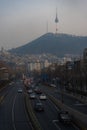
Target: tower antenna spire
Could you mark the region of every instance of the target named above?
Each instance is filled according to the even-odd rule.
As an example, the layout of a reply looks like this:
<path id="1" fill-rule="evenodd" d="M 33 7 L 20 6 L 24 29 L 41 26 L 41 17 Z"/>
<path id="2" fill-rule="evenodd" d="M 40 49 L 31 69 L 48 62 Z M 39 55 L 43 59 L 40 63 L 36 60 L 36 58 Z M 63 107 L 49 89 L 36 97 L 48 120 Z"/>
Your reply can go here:
<path id="1" fill-rule="evenodd" d="M 56 26 L 56 35 L 58 31 L 58 26 L 57 26 L 59 21 L 58 18 L 57 11 L 57 7 L 56 10 L 56 16 L 55 20 Z"/>
<path id="2" fill-rule="evenodd" d="M 48 20 L 46 23 L 46 31 L 48 34 Z"/>

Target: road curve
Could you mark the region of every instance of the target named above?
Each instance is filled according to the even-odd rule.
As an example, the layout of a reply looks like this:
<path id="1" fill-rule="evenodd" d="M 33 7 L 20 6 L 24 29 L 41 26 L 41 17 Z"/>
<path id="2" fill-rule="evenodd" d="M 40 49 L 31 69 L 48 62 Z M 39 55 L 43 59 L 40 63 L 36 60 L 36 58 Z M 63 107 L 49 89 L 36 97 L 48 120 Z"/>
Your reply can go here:
<path id="1" fill-rule="evenodd" d="M 22 88 L 23 90 L 23 86 L 20 82 L 18 83 L 19 82 L 15 83 L 15 85 L 10 88 L 12 89 L 9 89 L 9 86 L 7 91 L 7 87 L 5 92 L 5 90 L 4 88 L 3 94 L 6 93 L 7 93 L 7 94 L 4 99 L 0 105 L 0 130 L 25 130 L 23 129 L 28 130 L 32 130 L 29 119 L 28 118 L 26 112 L 24 101 L 23 93 L 18 93 L 18 88 Z M 8 94 L 7 92 L 8 91 Z"/>

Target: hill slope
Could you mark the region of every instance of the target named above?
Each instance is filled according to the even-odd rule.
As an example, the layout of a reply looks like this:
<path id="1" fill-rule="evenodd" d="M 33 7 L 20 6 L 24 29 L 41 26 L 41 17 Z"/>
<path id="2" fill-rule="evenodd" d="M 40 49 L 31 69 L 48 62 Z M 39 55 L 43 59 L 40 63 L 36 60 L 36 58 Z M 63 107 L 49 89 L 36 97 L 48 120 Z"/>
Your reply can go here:
<path id="1" fill-rule="evenodd" d="M 87 45 L 87 37 L 85 36 L 86 37 L 78 36 L 74 36 L 66 34 L 60 34 L 56 35 L 52 33 L 48 33 L 44 35 L 31 42 L 26 44 L 23 46 L 10 50 L 10 52 L 20 54 L 34 54 L 49 53 L 54 54 L 60 57 L 63 56 L 65 55 L 63 54 L 81 54 L 83 51 L 85 47 L 86 49 Z"/>

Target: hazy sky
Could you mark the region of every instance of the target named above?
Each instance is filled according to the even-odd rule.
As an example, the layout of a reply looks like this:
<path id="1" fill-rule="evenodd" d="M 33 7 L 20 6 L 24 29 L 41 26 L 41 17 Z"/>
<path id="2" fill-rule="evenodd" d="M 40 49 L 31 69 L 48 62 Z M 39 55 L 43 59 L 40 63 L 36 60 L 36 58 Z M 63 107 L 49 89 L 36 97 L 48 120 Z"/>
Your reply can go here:
<path id="1" fill-rule="evenodd" d="M 58 20 L 59 18 L 58 29 L 59 33 L 65 33 L 79 35 L 86 35 L 87 37 L 87 0 L 0 0 L 0 49 L 2 46 L 6 49 L 12 48 L 23 45 L 29 42 L 46 33 L 47 33 L 47 22 L 48 24 L 48 32 L 51 32 L 55 33 L 55 22 L 56 8 L 57 6 Z"/>

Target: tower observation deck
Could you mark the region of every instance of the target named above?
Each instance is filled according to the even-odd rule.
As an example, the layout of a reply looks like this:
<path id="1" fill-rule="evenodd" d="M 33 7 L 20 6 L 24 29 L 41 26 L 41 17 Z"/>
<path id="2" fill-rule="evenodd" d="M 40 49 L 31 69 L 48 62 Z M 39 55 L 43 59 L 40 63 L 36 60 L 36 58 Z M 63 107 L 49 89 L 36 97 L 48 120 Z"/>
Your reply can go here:
<path id="1" fill-rule="evenodd" d="M 56 16 L 55 20 L 56 26 L 56 35 L 58 32 L 58 22 L 59 22 L 57 14 L 57 8 L 56 10 Z"/>

